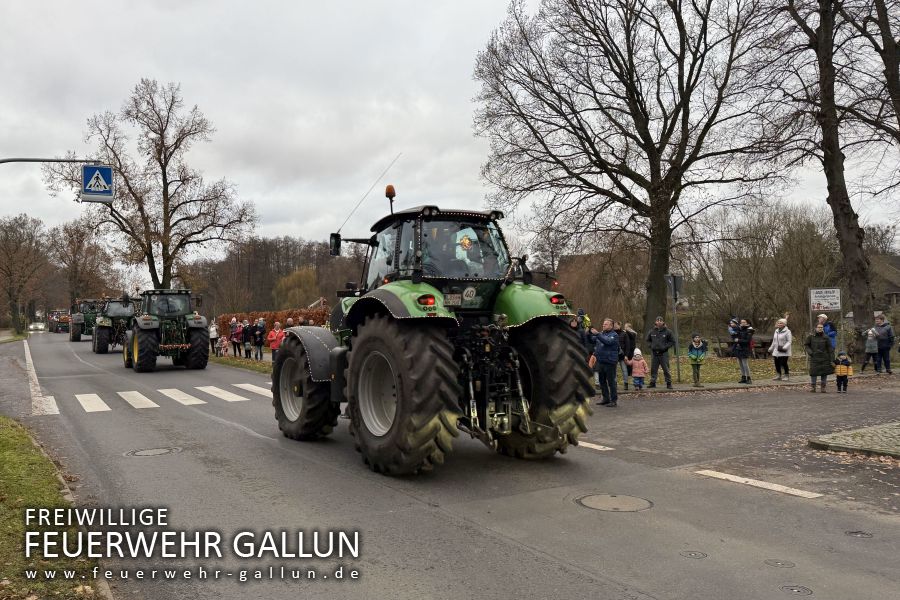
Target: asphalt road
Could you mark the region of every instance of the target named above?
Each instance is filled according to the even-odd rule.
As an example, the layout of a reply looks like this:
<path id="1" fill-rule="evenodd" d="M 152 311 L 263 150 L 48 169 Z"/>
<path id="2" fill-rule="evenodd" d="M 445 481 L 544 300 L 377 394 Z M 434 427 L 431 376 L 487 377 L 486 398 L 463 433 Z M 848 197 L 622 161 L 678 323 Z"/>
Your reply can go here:
<path id="1" fill-rule="evenodd" d="M 895 465 L 836 457 L 804 448 L 804 434 L 899 419 L 897 386 L 871 383 L 844 396 L 791 390 L 659 395 L 622 399 L 618 409 L 597 408 L 585 440 L 600 448 L 578 447 L 554 459 L 533 464 L 493 454 L 476 441 L 460 437 L 446 466 L 413 478 L 389 478 L 369 472 L 355 451 L 344 420 L 330 439 L 310 444 L 287 440 L 278 432 L 264 375 L 211 364 L 206 371 L 186 371 L 161 358 L 158 372 L 139 375 L 122 366 L 120 354 L 92 355 L 89 340 L 73 345 L 64 335 L 36 334 L 28 341 L 42 395 L 53 397 L 60 413 L 33 416 L 23 343 L 0 345 L 0 412 L 23 420 L 72 477 L 79 506 L 165 506 L 171 510 L 170 527 L 224 532 L 273 529 L 359 530 L 362 538 L 361 557 L 355 560 L 233 559 L 199 562 L 232 571 L 275 565 L 320 567 L 320 574 L 341 563 L 360 572 L 359 581 L 237 582 L 233 577 L 215 581 L 110 581 L 116 598 L 419 598 L 774 599 L 800 595 L 837 600 L 895 599 L 900 589 L 900 469 Z M 807 498 L 699 475 L 698 470 L 711 470 L 823 494 Z M 619 511 L 593 510 L 585 497 L 604 494 Z M 629 497 L 648 501 L 649 508 L 629 513 Z M 168 454 L 133 456 L 133 451 L 175 448 Z M 116 567 L 148 567 L 148 563 L 110 562 Z"/>

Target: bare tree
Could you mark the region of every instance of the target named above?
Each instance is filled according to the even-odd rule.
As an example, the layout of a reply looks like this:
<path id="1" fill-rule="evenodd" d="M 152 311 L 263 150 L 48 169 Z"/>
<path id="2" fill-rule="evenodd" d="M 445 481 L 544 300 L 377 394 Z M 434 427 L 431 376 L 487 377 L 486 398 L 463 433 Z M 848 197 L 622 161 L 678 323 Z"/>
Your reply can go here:
<path id="1" fill-rule="evenodd" d="M 0 282 L 10 314 L 12 326 L 16 333 L 21 333 L 24 328 L 20 317 L 22 306 L 28 298 L 23 297 L 28 289 L 35 285 L 43 270 L 48 266 L 43 223 L 38 219 L 22 214 L 14 217 L 0 217 Z"/>
<path id="2" fill-rule="evenodd" d="M 251 231 L 256 219 L 252 204 L 236 200 L 232 185 L 225 178 L 209 183 L 185 161 L 193 143 L 209 141 L 214 130 L 210 122 L 196 106 L 186 111 L 179 84 L 160 85 L 155 80 L 141 79 L 119 113 L 106 112 L 89 118 L 86 140 L 98 144 L 94 158 L 113 167 L 117 180 L 115 202 L 110 206 L 95 207 L 99 223 L 120 235 L 126 246 L 125 260 L 131 264 L 146 263 L 154 288 L 170 288 L 178 260 L 210 241 L 238 239 Z M 65 188 L 80 189 L 80 171 L 70 166 L 51 165 L 45 168 L 45 178 L 53 193 Z M 128 133 L 129 128 L 136 129 L 136 154 L 132 156 Z"/>
<path id="3" fill-rule="evenodd" d="M 62 271 L 67 281 L 69 304 L 73 303 L 76 298 L 91 297 L 110 292 L 111 283 L 116 274 L 114 270 L 114 261 L 101 242 L 95 223 L 87 214 L 52 229 L 48 236 L 48 245 L 51 255 L 51 259 Z"/>
<path id="4" fill-rule="evenodd" d="M 498 188 L 491 200 L 501 206 L 513 206 L 533 197 L 550 206 L 554 219 L 544 225 L 570 233 L 627 231 L 643 238 L 650 252 L 646 283 L 645 324 L 666 308 L 665 274 L 668 270 L 673 232 L 711 206 L 738 202 L 776 174 L 777 164 L 761 159 L 777 144 L 768 126 L 770 116 L 759 93 L 767 72 L 757 50 L 768 26 L 758 0 L 703 0 L 699 2 L 632 0 L 544 0 L 534 18 L 527 15 L 522 2 L 512 2 L 507 20 L 478 57 L 474 76 L 481 84 L 476 117 L 476 132 L 490 139 L 491 152 L 482 175 Z"/>
<path id="5" fill-rule="evenodd" d="M 882 133 L 896 144 L 900 146 L 900 2 L 896 0 L 843 0 L 834 4 L 842 19 L 850 25 L 862 43 L 856 52 L 855 63 L 849 83 L 854 87 L 856 94 L 852 101 L 842 108 L 874 130 Z M 867 50 L 876 56 L 874 63 L 865 56 Z"/>
<path id="6" fill-rule="evenodd" d="M 838 17 L 838 3 L 833 0 L 786 0 L 780 11 L 787 16 L 773 32 L 770 47 L 783 58 L 778 88 L 773 92 L 780 95 L 785 104 L 798 107 L 790 117 L 792 127 L 796 133 L 793 137 L 790 151 L 796 151 L 802 160 L 815 159 L 821 164 L 827 181 L 827 202 L 831 210 L 840 250 L 852 308 L 855 315 L 872 315 L 873 301 L 869 273 L 869 262 L 864 251 L 864 230 L 852 205 L 845 175 L 845 152 L 854 147 L 867 145 L 869 140 L 847 130 L 846 116 L 839 106 L 852 102 L 853 90 L 845 84 L 851 74 L 844 69 L 855 60 L 852 44 L 846 44 L 852 29 Z"/>

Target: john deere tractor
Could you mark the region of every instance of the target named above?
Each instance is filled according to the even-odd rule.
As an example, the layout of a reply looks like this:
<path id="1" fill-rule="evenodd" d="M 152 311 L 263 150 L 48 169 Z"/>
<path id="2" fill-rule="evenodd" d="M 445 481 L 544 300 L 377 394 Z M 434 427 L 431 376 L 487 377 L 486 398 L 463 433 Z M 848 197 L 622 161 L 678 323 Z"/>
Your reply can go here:
<path id="1" fill-rule="evenodd" d="M 312 440 L 328 435 L 337 424 L 340 403 L 347 401 L 352 435 L 364 460 L 375 472 L 396 475 L 427 470 L 443 462 L 460 430 L 499 452 L 516 458 L 539 459 L 567 450 L 585 430 L 593 381 L 578 337 L 566 323 L 572 313 L 563 295 L 534 286 L 524 258 L 510 257 L 498 222 L 503 213 L 420 206 L 387 215 L 372 226 L 372 238 L 342 240 L 366 245 L 367 253 L 362 282 L 348 284 L 331 316 L 330 328 L 300 327 L 289 328 L 273 369 L 273 403 L 279 428 L 289 439 Z M 331 234 L 331 255 L 340 255 L 341 235 Z M 393 201 L 393 187 L 388 187 L 387 197 Z"/>
<path id="2" fill-rule="evenodd" d="M 104 302 L 104 299 L 76 299 L 75 303 L 72 305 L 69 332 L 69 341 L 76 342 L 81 342 L 81 335 L 89 335 L 93 336 L 98 313 L 100 308 Z"/>
<path id="3" fill-rule="evenodd" d="M 107 354 L 110 348 L 118 345 L 124 348 L 127 337 L 127 333 L 131 328 L 131 322 L 134 315 L 136 302 L 126 295 L 119 299 L 106 299 L 97 316 L 95 331 L 92 341 L 92 351 L 99 354 Z"/>
<path id="4" fill-rule="evenodd" d="M 143 290 L 140 305 L 131 321 L 131 330 L 126 333 L 126 342 L 123 348 L 123 358 L 125 366 L 139 372 L 147 372 L 155 370 L 158 355 L 170 357 L 176 366 L 184 366 L 190 369 L 206 369 L 210 349 L 207 319 L 193 311 L 192 300 L 199 306 L 199 298 L 192 299 L 190 290 L 182 289 Z"/>

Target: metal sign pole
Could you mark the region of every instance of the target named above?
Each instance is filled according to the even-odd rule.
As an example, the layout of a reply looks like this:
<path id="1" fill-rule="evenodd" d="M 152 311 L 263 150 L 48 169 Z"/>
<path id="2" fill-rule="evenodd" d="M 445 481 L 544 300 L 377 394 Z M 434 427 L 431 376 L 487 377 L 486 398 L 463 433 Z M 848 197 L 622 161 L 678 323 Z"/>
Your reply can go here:
<path id="1" fill-rule="evenodd" d="M 681 375 L 679 353 L 680 340 L 678 330 L 677 305 L 678 298 L 677 289 L 673 296 L 673 322 L 675 341 L 675 357 L 677 380 L 678 384 L 682 382 Z"/>

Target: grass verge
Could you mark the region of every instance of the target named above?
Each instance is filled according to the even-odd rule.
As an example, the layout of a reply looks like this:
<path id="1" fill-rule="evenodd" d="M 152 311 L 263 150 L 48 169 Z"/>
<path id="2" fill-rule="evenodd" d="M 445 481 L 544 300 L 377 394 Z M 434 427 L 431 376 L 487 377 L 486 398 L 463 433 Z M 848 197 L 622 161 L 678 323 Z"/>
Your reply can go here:
<path id="1" fill-rule="evenodd" d="M 84 574 L 90 582 L 90 572 L 96 562 L 85 559 L 45 559 L 37 557 L 26 558 L 24 550 L 25 531 L 24 508 L 66 508 L 70 506 L 61 495 L 61 486 L 53 465 L 32 442 L 26 430 L 13 420 L 0 416 L 0 599 L 57 598 L 65 600 L 81 598 L 95 594 L 81 578 Z M 41 575 L 35 580 L 26 579 L 25 570 L 37 570 Z M 63 571 L 75 571 L 76 576 L 68 580 L 61 578 Z M 58 579 L 47 580 L 43 572 L 56 571 Z M 39 529 L 29 524 L 28 530 Z"/>
<path id="2" fill-rule="evenodd" d="M 24 334 L 15 335 L 1 339 L 0 340 L 0 344 L 15 342 L 25 340 L 29 337 L 27 333 L 22 333 Z"/>
<path id="3" fill-rule="evenodd" d="M 272 368 L 272 363 L 267 361 L 258 361 L 247 359 L 231 357 L 218 357 L 210 355 L 209 360 L 210 362 L 231 367 L 242 368 L 248 370 L 270 375 Z"/>
<path id="4" fill-rule="evenodd" d="M 706 383 L 735 383 L 739 381 L 741 376 L 737 359 L 713 357 L 708 356 L 701 369 L 701 382 Z M 769 359 L 750 359 L 751 378 L 761 383 L 765 380 L 771 380 L 776 374 L 773 361 Z M 791 377 L 806 375 L 806 359 L 802 357 L 791 357 L 789 362 Z M 689 361 L 684 355 L 678 358 L 680 360 L 682 381 L 691 382 L 692 370 Z M 675 372 L 675 366 L 674 357 L 670 357 L 672 375 L 674 380 Z M 645 359 L 650 365 L 650 357 L 646 355 Z"/>

